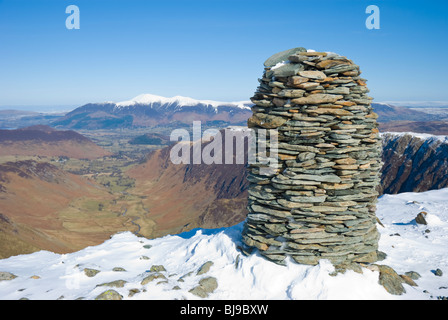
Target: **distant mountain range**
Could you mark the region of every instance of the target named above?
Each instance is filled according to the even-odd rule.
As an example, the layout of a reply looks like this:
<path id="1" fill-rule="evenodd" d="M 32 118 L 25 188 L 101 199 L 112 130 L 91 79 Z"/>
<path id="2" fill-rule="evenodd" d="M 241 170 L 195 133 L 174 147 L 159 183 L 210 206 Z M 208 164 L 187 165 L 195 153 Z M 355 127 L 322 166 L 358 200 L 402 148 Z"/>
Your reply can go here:
<path id="1" fill-rule="evenodd" d="M 244 102 L 220 102 L 208 100 L 196 100 L 191 98 L 178 96 L 171 98 L 167 98 L 149 94 L 142 94 L 130 100 L 116 103 L 112 102 L 94 103 L 90 103 L 80 107 L 68 113 L 62 118 L 55 121 L 52 125 L 56 127 L 62 127 L 74 129 L 109 129 L 131 127 L 142 127 L 162 125 L 173 123 L 179 123 L 190 124 L 194 121 L 201 121 L 206 123 L 245 124 L 252 113 L 250 106 L 253 104 L 249 101 Z"/>
<path id="2" fill-rule="evenodd" d="M 405 132 L 426 133 L 436 135 L 448 135 L 448 110 L 439 114 L 435 114 L 423 112 L 422 111 L 409 108 L 382 103 L 373 103 L 372 106 L 374 110 L 378 115 L 379 128 L 381 132 Z"/>
<path id="3" fill-rule="evenodd" d="M 36 125 L 48 125 L 53 122 L 65 115 L 65 112 L 57 113 L 42 113 L 30 111 L 12 110 L 0 110 L 0 129 L 13 129 Z"/>
<path id="4" fill-rule="evenodd" d="M 170 125 L 191 125 L 193 121 L 201 121 L 205 124 L 218 126 L 222 128 L 229 125 L 247 125 L 247 120 L 252 114 L 251 108 L 254 104 L 250 101 L 230 102 L 221 102 L 209 100 L 200 100 L 179 96 L 168 98 L 150 94 L 142 94 L 128 101 L 114 102 L 90 103 L 77 108 L 52 122 L 52 126 L 57 128 L 80 129 L 108 129 L 142 127 L 152 127 Z M 380 130 L 385 131 L 403 131 L 403 127 L 412 127 L 418 132 L 424 132 L 434 134 L 439 134 L 428 122 L 441 120 L 439 116 L 408 108 L 384 103 L 373 103 L 372 107 L 379 116 Z M 444 122 L 437 124 L 437 130 L 448 130 L 448 125 Z M 427 125 L 413 125 L 414 121 L 425 122 Z"/>
<path id="5" fill-rule="evenodd" d="M 435 135 L 448 135 L 448 121 L 404 121 L 392 121 L 384 123 L 379 123 L 379 128 L 381 132 L 406 132 L 423 133 Z"/>
<path id="6" fill-rule="evenodd" d="M 377 114 L 379 115 L 378 122 L 383 123 L 394 121 L 431 121 L 440 120 L 440 118 L 434 115 L 423 112 L 405 107 L 397 106 L 389 104 L 381 103 L 372 103 L 372 107 Z"/>
<path id="7" fill-rule="evenodd" d="M 24 127 L 37 124 L 45 124 L 59 129 L 88 130 L 169 126 L 191 126 L 193 121 L 200 121 L 204 124 L 219 128 L 223 128 L 230 125 L 247 125 L 247 120 L 252 114 L 251 108 L 254 104 L 250 101 L 230 102 L 223 102 L 208 100 L 200 100 L 179 96 L 168 98 L 151 94 L 142 94 L 130 100 L 119 102 L 113 102 L 89 103 L 79 107 L 67 113 L 49 114 L 11 110 L 0 111 L 0 128 L 11 129 Z M 427 133 L 436 135 L 448 134 L 448 108 L 446 114 L 443 108 L 435 112 L 422 112 L 429 109 L 398 106 L 391 103 L 372 103 L 373 110 L 377 113 L 380 131 L 385 132 L 389 131 Z"/>

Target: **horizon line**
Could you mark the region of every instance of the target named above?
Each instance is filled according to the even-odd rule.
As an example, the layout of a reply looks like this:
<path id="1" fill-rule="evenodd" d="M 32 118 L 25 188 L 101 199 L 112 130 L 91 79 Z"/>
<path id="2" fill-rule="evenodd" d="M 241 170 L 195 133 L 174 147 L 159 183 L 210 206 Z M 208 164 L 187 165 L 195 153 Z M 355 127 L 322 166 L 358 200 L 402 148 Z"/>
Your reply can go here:
<path id="1" fill-rule="evenodd" d="M 44 113 L 55 112 L 59 112 L 70 111 L 86 104 L 93 103 L 91 104 L 102 103 L 113 103 L 117 104 L 120 102 L 110 101 L 103 101 L 101 102 L 90 102 L 78 104 L 40 104 L 32 105 L 34 104 L 6 105 L 0 105 L 0 111 L 5 111 L 9 110 L 14 111 L 20 110 L 21 111 L 40 112 Z M 371 103 L 385 104 L 389 104 L 397 106 L 408 107 L 448 107 L 448 100 L 384 100 L 376 101 Z M 58 110 L 50 111 L 49 110 L 43 111 L 28 110 L 24 108 L 33 108 L 31 109 L 43 108 L 47 109 L 51 108 L 55 108 Z M 248 102 L 251 100 L 243 100 L 239 101 L 235 100 L 221 101 L 215 100 L 218 102 L 226 102 L 230 103 L 241 102 Z M 215 101 L 211 99 L 202 99 L 190 98 L 199 101 Z"/>

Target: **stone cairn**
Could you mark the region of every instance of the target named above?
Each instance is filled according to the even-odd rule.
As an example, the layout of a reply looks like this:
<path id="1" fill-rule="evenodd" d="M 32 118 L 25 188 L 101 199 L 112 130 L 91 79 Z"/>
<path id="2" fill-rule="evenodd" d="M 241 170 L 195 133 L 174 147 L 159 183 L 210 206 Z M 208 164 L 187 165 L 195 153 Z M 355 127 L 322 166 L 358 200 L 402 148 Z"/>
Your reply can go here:
<path id="1" fill-rule="evenodd" d="M 257 140 L 260 129 L 275 129 L 278 133 L 278 163 L 274 174 L 268 176 L 260 174 L 260 165 L 249 164 L 248 213 L 243 232 L 244 252 L 249 253 L 256 247 L 262 255 L 276 263 L 283 264 L 288 256 L 298 263 L 310 265 L 318 264 L 320 259 L 328 259 L 335 265 L 350 265 L 354 262 L 369 263 L 377 261 L 379 233 L 376 227 L 376 215 L 377 187 L 380 181 L 381 157 L 381 142 L 376 120 L 377 116 L 372 110 L 365 79 L 361 78 L 359 67 L 347 58 L 331 52 L 312 52 L 302 48 L 294 48 L 274 55 L 264 63 L 265 69 L 258 88 L 251 100 L 254 104 L 252 117 L 248 121 L 248 126 L 254 130 Z"/>

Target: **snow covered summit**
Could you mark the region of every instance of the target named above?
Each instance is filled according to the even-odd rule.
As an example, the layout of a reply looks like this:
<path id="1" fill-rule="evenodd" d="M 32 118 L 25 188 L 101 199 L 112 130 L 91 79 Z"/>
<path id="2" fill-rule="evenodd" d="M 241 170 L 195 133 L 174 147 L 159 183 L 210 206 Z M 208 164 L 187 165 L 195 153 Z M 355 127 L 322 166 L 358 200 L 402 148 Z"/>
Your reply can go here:
<path id="1" fill-rule="evenodd" d="M 129 100 L 123 101 L 117 103 L 113 102 L 91 103 L 81 106 L 68 113 L 62 118 L 52 124 L 66 128 L 81 129 L 108 129 L 142 127 L 151 127 L 161 125 L 182 123 L 191 125 L 193 121 L 201 121 L 204 123 L 231 125 L 245 125 L 252 112 L 250 107 L 254 104 L 250 101 L 230 102 L 223 102 L 208 100 L 197 100 L 192 98 L 180 96 L 176 96 L 169 98 L 151 94 L 141 94 Z"/>
<path id="2" fill-rule="evenodd" d="M 209 100 L 199 100 L 188 97 L 180 96 L 176 96 L 169 98 L 161 96 L 150 94 L 142 94 L 133 98 L 133 99 L 116 103 L 117 107 L 127 107 L 137 105 L 146 105 L 152 107 L 158 105 L 166 107 L 176 105 L 178 108 L 191 106 L 195 106 L 200 104 L 210 106 L 216 109 L 222 106 L 232 106 L 238 108 L 250 110 L 250 106 L 254 104 L 250 101 L 230 102 L 224 102 Z"/>

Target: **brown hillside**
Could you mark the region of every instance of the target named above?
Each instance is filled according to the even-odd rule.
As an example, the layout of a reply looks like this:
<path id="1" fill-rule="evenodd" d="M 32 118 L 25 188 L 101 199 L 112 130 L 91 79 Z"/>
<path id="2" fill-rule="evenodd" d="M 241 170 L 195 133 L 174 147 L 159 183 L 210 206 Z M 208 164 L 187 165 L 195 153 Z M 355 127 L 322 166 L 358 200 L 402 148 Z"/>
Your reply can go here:
<path id="1" fill-rule="evenodd" d="M 136 179 L 136 188 L 134 192 L 145 198 L 144 203 L 149 210 L 148 217 L 154 220 L 156 224 L 152 234 L 145 236 L 160 236 L 171 233 L 176 233 L 197 227 L 212 228 L 228 226 L 242 221 L 246 218 L 247 190 L 247 173 L 244 165 L 173 164 L 170 159 L 171 146 L 151 153 L 146 162 L 128 171 L 129 175 Z M 430 140 L 423 140 L 406 135 L 402 136 L 386 135 L 383 138 L 383 157 L 384 165 L 382 170 L 381 193 L 392 193 L 411 191 L 416 191 L 420 192 L 440 188 L 447 185 L 446 154 L 446 145 Z"/>
<path id="2" fill-rule="evenodd" d="M 54 156 L 63 156 L 71 158 L 86 159 L 95 159 L 111 154 L 97 145 L 87 138 L 73 131 L 59 131 L 47 126 L 43 126 L 39 125 L 15 130 L 0 130 L 0 156 L 45 156 L 49 157 Z"/>
<path id="3" fill-rule="evenodd" d="M 145 205 L 149 210 L 149 217 L 157 223 L 151 236 L 160 236 L 188 230 L 198 227 L 207 228 L 226 227 L 240 222 L 245 219 L 247 198 L 247 185 L 245 164 L 173 164 L 170 159 L 170 151 L 172 146 L 151 153 L 146 162 L 130 170 L 126 173 L 136 180 L 136 188 L 134 192 L 146 197 L 144 201 Z M 202 149 L 208 144 L 204 142 Z M 190 155 L 193 149 L 190 145 Z"/>
<path id="4" fill-rule="evenodd" d="M 114 202 L 112 196 L 104 189 L 98 186 L 93 182 L 82 177 L 67 173 L 48 163 L 41 163 L 28 160 L 26 161 L 10 162 L 0 165 L 0 258 L 5 258 L 12 255 L 27 253 L 39 250 L 47 250 L 59 253 L 65 253 L 75 251 L 90 245 L 100 244 L 116 232 L 135 229 L 128 217 L 121 216 L 119 209 L 113 206 Z"/>

